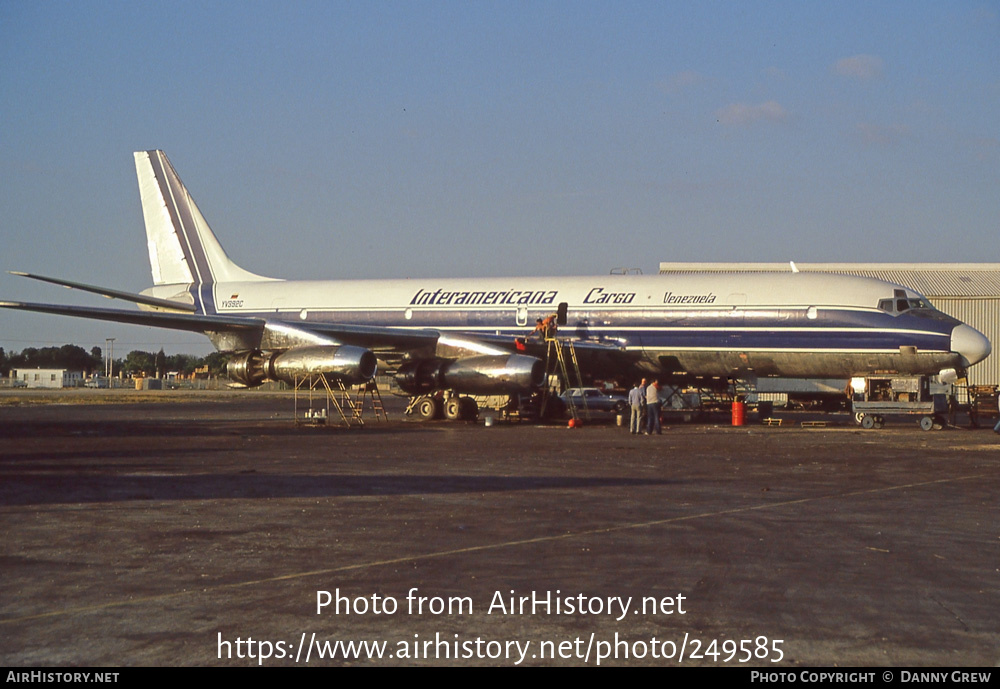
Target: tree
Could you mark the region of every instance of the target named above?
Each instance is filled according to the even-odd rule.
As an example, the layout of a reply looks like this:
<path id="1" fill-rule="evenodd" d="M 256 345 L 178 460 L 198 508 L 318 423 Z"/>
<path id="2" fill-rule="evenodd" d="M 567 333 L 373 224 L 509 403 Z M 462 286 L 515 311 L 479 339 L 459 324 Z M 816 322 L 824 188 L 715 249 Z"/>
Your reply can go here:
<path id="1" fill-rule="evenodd" d="M 132 350 L 125 358 L 121 365 L 121 370 L 132 376 L 139 375 L 151 375 L 155 369 L 155 356 L 151 353 L 138 350 Z"/>
<path id="2" fill-rule="evenodd" d="M 101 362 L 100 358 L 94 358 L 82 348 L 75 345 L 67 344 L 60 347 L 26 348 L 19 353 L 8 358 L 7 366 L 11 368 L 59 368 L 89 373 L 98 368 Z"/>
<path id="3" fill-rule="evenodd" d="M 208 365 L 210 374 L 220 375 L 225 373 L 229 359 L 229 356 L 220 352 L 213 352 L 203 358 L 204 365 Z"/>
<path id="4" fill-rule="evenodd" d="M 196 368 L 201 365 L 201 359 L 188 354 L 175 354 L 166 357 L 166 371 L 176 371 L 185 375 L 189 375 L 193 373 Z"/>
<path id="5" fill-rule="evenodd" d="M 76 345 L 66 344 L 59 348 L 57 352 L 54 351 L 53 362 L 57 368 L 64 368 L 72 370 L 81 370 L 88 374 L 92 372 L 100 366 L 100 358 L 96 359 L 89 354 L 82 348 Z"/>
<path id="6" fill-rule="evenodd" d="M 87 372 L 102 371 L 104 366 L 103 353 L 101 347 L 92 347 L 89 354 L 79 346 L 68 344 L 60 347 L 26 348 L 20 352 L 7 353 L 0 347 L 0 375 L 8 376 L 11 369 L 46 368 L 61 368 Z M 197 368 L 207 365 L 213 375 L 225 374 L 229 355 L 217 352 L 201 357 L 185 354 L 165 355 L 163 348 L 157 354 L 136 350 L 131 351 L 124 359 L 115 359 L 114 364 L 115 374 L 123 373 L 127 375 L 152 375 L 157 372 L 161 377 L 169 371 L 178 371 L 189 375 Z"/>

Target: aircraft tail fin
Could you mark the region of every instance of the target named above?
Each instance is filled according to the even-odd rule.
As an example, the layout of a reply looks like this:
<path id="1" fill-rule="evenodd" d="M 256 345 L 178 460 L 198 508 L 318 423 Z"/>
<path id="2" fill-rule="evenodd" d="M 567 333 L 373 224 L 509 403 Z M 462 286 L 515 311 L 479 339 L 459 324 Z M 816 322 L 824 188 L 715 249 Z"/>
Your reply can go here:
<path id="1" fill-rule="evenodd" d="M 154 284 L 211 284 L 216 282 L 272 280 L 240 268 L 228 257 L 181 180 L 162 150 L 134 152 L 134 156 L 147 238 L 147 244 Z"/>

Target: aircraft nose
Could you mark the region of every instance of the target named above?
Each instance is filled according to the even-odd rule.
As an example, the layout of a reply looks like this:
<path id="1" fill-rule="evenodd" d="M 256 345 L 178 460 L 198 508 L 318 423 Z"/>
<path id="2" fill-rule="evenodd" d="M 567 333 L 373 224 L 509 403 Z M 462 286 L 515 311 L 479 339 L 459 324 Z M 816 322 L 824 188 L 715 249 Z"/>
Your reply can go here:
<path id="1" fill-rule="evenodd" d="M 951 340 L 951 350 L 960 354 L 966 362 L 965 366 L 970 366 L 986 358 L 991 353 L 991 343 L 983 334 L 968 325 L 960 324 L 953 329 Z"/>

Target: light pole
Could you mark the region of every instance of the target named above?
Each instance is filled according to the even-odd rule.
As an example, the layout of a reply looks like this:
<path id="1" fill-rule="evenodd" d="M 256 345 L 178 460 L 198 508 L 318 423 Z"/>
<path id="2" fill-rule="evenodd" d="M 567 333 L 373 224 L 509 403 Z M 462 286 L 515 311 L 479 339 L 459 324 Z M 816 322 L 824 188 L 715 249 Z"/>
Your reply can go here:
<path id="1" fill-rule="evenodd" d="M 116 338 L 106 338 L 106 349 L 108 352 L 105 369 L 106 377 L 108 380 L 108 388 L 113 387 L 111 382 L 113 371 L 113 344 Z"/>

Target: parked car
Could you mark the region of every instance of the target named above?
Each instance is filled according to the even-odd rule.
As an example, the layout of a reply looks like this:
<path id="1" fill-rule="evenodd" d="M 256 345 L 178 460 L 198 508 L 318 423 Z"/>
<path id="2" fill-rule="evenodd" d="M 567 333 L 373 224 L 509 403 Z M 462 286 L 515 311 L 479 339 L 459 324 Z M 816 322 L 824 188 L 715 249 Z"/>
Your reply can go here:
<path id="1" fill-rule="evenodd" d="M 595 388 L 568 388 L 560 397 L 568 406 L 571 402 L 579 410 L 583 408 L 585 399 L 587 409 L 593 411 L 604 411 L 618 414 L 623 413 L 628 409 L 628 403 L 627 396 L 614 392 L 608 392 Z"/>

